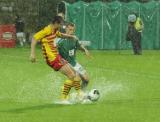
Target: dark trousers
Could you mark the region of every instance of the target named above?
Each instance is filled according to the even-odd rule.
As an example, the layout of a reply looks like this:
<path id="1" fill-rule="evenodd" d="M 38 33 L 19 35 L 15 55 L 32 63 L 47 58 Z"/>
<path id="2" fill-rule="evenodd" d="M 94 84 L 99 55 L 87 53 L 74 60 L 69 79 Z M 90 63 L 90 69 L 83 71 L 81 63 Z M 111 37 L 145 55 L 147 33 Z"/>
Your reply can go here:
<path id="1" fill-rule="evenodd" d="M 132 40 L 132 43 L 133 51 L 135 55 L 139 55 L 142 54 L 141 41 L 141 32 L 139 32 L 134 36 L 136 36 L 135 39 Z"/>

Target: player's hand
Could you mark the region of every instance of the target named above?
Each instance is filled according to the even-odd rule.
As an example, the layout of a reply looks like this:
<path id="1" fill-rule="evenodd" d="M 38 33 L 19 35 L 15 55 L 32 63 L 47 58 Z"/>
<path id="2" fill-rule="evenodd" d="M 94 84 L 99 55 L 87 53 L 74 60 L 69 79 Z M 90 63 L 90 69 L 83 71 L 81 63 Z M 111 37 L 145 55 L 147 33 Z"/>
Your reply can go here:
<path id="1" fill-rule="evenodd" d="M 87 50 L 85 50 L 85 53 L 87 57 L 92 58 L 92 57 L 89 51 Z"/>
<path id="2" fill-rule="evenodd" d="M 35 55 L 31 54 L 30 59 L 31 62 L 33 63 L 37 62 L 36 61 Z"/>

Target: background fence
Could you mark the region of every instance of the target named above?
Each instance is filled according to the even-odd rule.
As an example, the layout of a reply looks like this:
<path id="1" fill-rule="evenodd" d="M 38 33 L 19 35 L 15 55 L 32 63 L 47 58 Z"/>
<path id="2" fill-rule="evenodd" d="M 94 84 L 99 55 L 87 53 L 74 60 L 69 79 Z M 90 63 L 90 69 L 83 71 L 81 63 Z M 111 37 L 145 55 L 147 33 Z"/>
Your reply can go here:
<path id="1" fill-rule="evenodd" d="M 142 42 L 143 48 L 148 49 L 160 49 L 160 0 L 147 2 L 146 3 L 132 2 L 124 3 L 126 2 L 116 2 L 118 1 L 110 2 L 94 2 L 88 3 L 76 0 L 67 0 L 73 2 L 78 1 L 72 4 L 65 3 L 66 9 L 66 19 L 75 23 L 77 27 L 76 33 L 81 40 L 91 41 L 91 49 L 127 49 L 131 47 L 130 43 L 126 42 L 125 37 L 127 29 L 127 18 L 129 14 L 133 12 L 137 12 L 144 22 L 145 28 L 143 34 L 143 38 Z M 50 22 L 57 11 L 56 12 L 57 4 L 61 1 L 57 0 L 0 0 L 0 24 L 13 24 L 15 20 L 15 15 L 19 15 L 24 20 L 25 24 L 25 32 L 32 33 L 42 28 Z"/>
<path id="2" fill-rule="evenodd" d="M 127 40 L 125 40 L 127 29 L 127 19 L 129 14 L 135 12 L 141 17 L 144 23 L 144 27 L 145 27 L 143 34 L 142 32 L 143 37 L 142 44 L 144 49 L 160 49 L 160 2 L 152 1 L 147 3 L 131 2 L 127 3 L 119 2 L 114 2 L 108 3 L 98 2 L 86 3 L 81 1 L 73 4 L 70 4 L 66 3 L 67 16 L 67 20 L 76 23 L 77 27 L 77 31 L 76 32 L 80 39 L 85 40 L 91 41 L 91 48 L 94 49 L 127 49 L 131 47 L 131 44 L 125 41 Z"/>

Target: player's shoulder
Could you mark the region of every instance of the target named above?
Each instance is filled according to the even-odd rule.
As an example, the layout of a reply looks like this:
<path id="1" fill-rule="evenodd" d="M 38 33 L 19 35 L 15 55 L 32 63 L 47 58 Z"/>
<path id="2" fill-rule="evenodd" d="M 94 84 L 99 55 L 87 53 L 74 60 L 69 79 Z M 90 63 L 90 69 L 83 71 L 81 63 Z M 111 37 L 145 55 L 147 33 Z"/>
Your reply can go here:
<path id="1" fill-rule="evenodd" d="M 51 33 L 52 31 L 52 25 L 50 24 L 46 26 L 43 28 L 43 32 L 44 31 L 47 33 Z"/>
<path id="2" fill-rule="evenodd" d="M 46 26 L 45 27 L 44 29 L 48 30 L 52 30 L 52 25 L 50 24 Z"/>

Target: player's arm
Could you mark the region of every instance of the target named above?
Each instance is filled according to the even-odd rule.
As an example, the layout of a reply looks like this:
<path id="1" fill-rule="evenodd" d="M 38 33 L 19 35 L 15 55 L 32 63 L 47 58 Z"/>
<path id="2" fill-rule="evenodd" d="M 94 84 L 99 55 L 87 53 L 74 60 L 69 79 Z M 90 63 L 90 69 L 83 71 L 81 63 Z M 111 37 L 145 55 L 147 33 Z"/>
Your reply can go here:
<path id="1" fill-rule="evenodd" d="M 87 50 L 84 45 L 81 44 L 80 46 L 80 50 L 84 52 L 86 55 L 86 56 L 91 57 L 91 55 L 89 51 L 88 52 L 88 48 Z"/>
<path id="2" fill-rule="evenodd" d="M 76 44 L 79 49 L 87 55 L 85 56 L 91 57 L 91 55 L 87 48 L 85 48 L 85 47 L 82 43 L 81 45 L 79 41 L 77 41 L 77 44 Z"/>
<path id="3" fill-rule="evenodd" d="M 58 32 L 57 31 L 57 36 L 61 38 L 65 38 L 70 39 L 74 41 L 78 40 L 77 36 L 73 35 L 69 35 L 64 33 Z"/>
<path id="4" fill-rule="evenodd" d="M 44 29 L 40 31 L 35 34 L 32 39 L 31 46 L 31 51 L 30 58 L 31 62 L 36 62 L 36 58 L 35 49 L 37 42 L 44 38 L 47 34 L 47 31 Z"/>
<path id="5" fill-rule="evenodd" d="M 30 58 L 31 62 L 36 62 L 35 49 L 37 42 L 34 38 L 32 38 L 31 47 L 31 51 Z"/>

